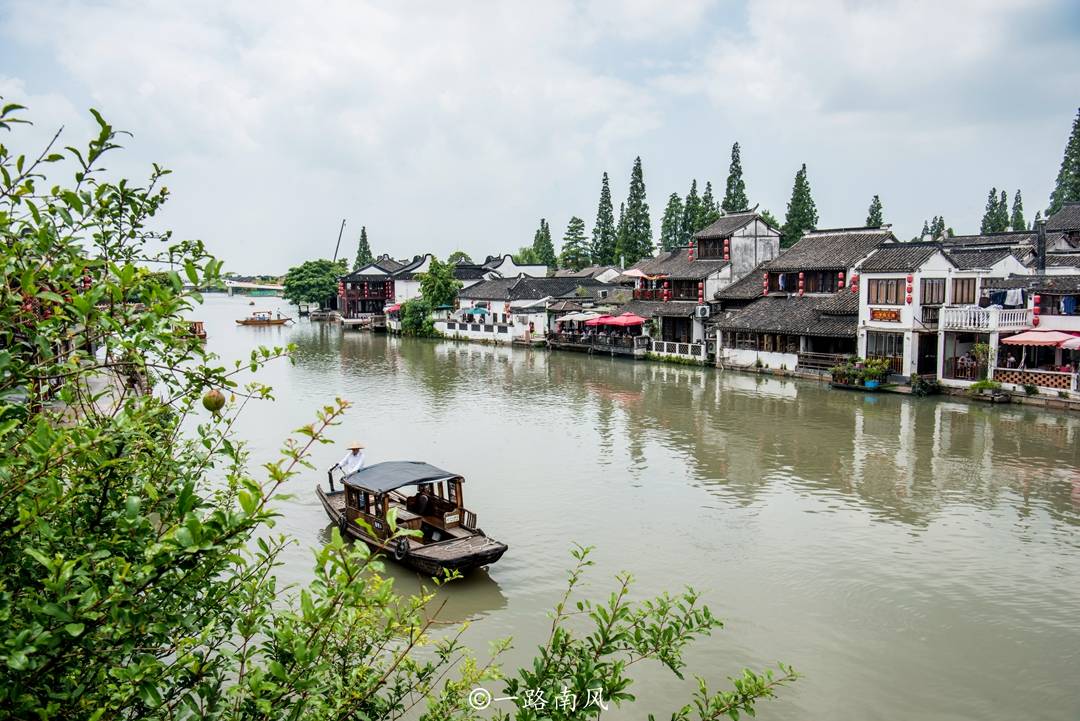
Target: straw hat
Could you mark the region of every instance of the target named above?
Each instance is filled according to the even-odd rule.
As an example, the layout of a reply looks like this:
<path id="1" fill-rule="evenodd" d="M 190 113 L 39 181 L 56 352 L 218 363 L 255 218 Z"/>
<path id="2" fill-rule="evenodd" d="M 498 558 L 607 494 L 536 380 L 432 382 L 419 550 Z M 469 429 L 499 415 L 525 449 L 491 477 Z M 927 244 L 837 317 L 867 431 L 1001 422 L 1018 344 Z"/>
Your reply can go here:
<path id="1" fill-rule="evenodd" d="M 353 450 L 360 449 L 364 449 L 365 447 L 363 444 L 357 441 L 354 441 L 347 446 L 348 449 Z"/>

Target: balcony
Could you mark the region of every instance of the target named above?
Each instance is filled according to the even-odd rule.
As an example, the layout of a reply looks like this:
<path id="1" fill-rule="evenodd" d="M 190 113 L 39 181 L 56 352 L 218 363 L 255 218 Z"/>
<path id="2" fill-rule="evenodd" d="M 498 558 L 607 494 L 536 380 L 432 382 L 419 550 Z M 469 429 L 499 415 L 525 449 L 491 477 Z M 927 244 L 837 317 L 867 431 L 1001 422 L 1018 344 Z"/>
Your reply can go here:
<path id="1" fill-rule="evenodd" d="M 560 332 L 562 333 L 548 333 L 549 346 L 553 348 L 587 351 L 591 353 L 599 352 L 604 353 L 630 355 L 637 357 L 643 357 L 650 346 L 650 338 L 645 336 L 609 335 L 605 334 Z"/>
<path id="2" fill-rule="evenodd" d="M 1031 310 L 1024 308 L 1013 309 L 995 308 L 982 308 L 972 305 L 946 306 L 941 309 L 940 324 L 943 329 L 983 332 L 989 332 L 1005 330 L 1023 330 L 1031 327 Z"/>

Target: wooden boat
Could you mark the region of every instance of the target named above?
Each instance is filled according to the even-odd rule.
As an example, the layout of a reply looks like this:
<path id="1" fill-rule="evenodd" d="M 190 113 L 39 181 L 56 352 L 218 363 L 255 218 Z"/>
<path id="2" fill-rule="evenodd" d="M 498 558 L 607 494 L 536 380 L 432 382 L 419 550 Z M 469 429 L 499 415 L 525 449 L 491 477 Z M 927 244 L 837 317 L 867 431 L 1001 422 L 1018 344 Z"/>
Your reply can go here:
<path id="1" fill-rule="evenodd" d="M 288 317 L 273 317 L 270 312 L 257 312 L 248 318 L 242 319 L 237 319 L 235 322 L 240 325 L 249 326 L 272 326 L 283 325 L 293 321 Z"/>
<path id="2" fill-rule="evenodd" d="M 507 550 L 507 545 L 487 537 L 476 524 L 476 514 L 463 506 L 462 487 L 464 478 L 423 462 L 395 461 L 366 466 L 340 480 L 345 489 L 335 491 L 332 471 L 328 474 L 330 491 L 316 485 L 316 492 L 329 517 L 339 528 L 343 536 L 362 541 L 374 550 L 385 554 L 399 563 L 431 576 L 441 576 L 443 571 L 465 572 L 497 562 Z M 416 531 L 419 535 L 394 537 L 389 520 L 391 513 L 396 519 L 397 528 Z"/>
<path id="3" fill-rule="evenodd" d="M 192 336 L 202 341 L 205 341 L 207 337 L 207 333 L 204 327 L 204 321 L 189 321 L 189 326 L 188 333 Z"/>

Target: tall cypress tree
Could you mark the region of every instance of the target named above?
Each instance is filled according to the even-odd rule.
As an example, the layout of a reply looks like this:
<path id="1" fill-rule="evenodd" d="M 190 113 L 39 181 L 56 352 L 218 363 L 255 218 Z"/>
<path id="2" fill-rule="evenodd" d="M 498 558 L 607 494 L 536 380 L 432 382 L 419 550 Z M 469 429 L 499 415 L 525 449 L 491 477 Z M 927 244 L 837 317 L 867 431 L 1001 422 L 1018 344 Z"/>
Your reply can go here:
<path id="1" fill-rule="evenodd" d="M 879 228 L 883 225 L 883 207 L 879 195 L 874 194 L 868 209 L 868 214 L 866 222 L 866 227 Z"/>
<path id="2" fill-rule="evenodd" d="M 928 236 L 932 236 L 931 227 L 928 221 L 924 220 L 924 222 L 920 236 L 919 240 L 925 240 Z"/>
<path id="3" fill-rule="evenodd" d="M 655 252 L 651 231 L 651 222 L 643 174 L 641 159 L 637 156 L 632 169 L 625 215 L 626 232 L 623 248 L 627 263 L 633 263 L 642 258 L 650 256 Z"/>
<path id="4" fill-rule="evenodd" d="M 998 212 L 998 195 L 996 186 L 989 191 L 980 228 L 980 234 L 996 232 Z"/>
<path id="5" fill-rule="evenodd" d="M 663 250 L 669 251 L 674 249 L 680 245 L 680 231 L 683 213 L 683 203 L 678 193 L 671 193 L 663 217 L 660 232 L 660 245 Z"/>
<path id="6" fill-rule="evenodd" d="M 557 266 L 557 260 L 550 232 L 550 228 L 545 219 L 541 218 L 540 228 L 534 233 L 533 249 L 540 264 L 553 268 Z"/>
<path id="7" fill-rule="evenodd" d="M 357 251 L 352 270 L 356 270 L 369 264 L 374 260 L 373 255 L 371 250 L 366 232 L 366 226 L 363 226 L 362 228 Z"/>
<path id="8" fill-rule="evenodd" d="M 995 218 L 995 227 L 998 233 L 1008 231 L 1010 218 L 1009 214 L 1008 197 L 1007 193 L 1003 188 L 1000 192 Z"/>
<path id="9" fill-rule="evenodd" d="M 701 230 L 717 220 L 721 215 L 721 211 L 714 198 L 711 182 L 707 181 L 702 199 L 701 210 L 697 230 Z"/>
<path id="10" fill-rule="evenodd" d="M 627 238 L 626 207 L 625 203 L 621 203 L 616 228 L 615 252 L 618 263 L 624 268 L 632 265 L 635 261 L 629 260 L 626 254 Z"/>
<path id="11" fill-rule="evenodd" d="M 585 231 L 585 224 L 583 220 L 575 216 L 570 219 L 564 236 L 560 260 L 561 267 L 577 271 L 587 266 L 590 260 L 590 250 Z"/>
<path id="12" fill-rule="evenodd" d="M 944 238 L 946 235 L 946 226 L 943 216 L 934 216 L 929 229 L 930 235 L 932 239 L 937 240 Z"/>
<path id="13" fill-rule="evenodd" d="M 1023 204 L 1020 189 L 1015 192 L 1009 224 L 1012 230 L 1017 231 L 1024 231 L 1028 230 L 1023 211 Z"/>
<path id="14" fill-rule="evenodd" d="M 1078 109 L 1067 144 L 1064 151 L 1063 158 L 1046 213 L 1047 217 L 1059 211 L 1065 202 L 1080 202 L 1080 109 Z"/>
<path id="15" fill-rule="evenodd" d="M 692 183 L 683 205 L 683 215 L 680 230 L 679 245 L 684 246 L 688 245 L 691 237 L 698 229 L 696 226 L 701 213 L 701 200 L 698 194 L 696 178 Z"/>
<path id="16" fill-rule="evenodd" d="M 732 147 L 730 164 L 725 193 L 721 206 L 723 212 L 730 213 L 745 210 L 749 207 L 749 203 L 746 192 L 741 163 L 740 143 L 735 142 Z"/>
<path id="17" fill-rule="evenodd" d="M 605 171 L 603 175 L 601 192 L 595 224 L 593 229 L 591 249 L 591 261 L 596 264 L 607 265 L 612 265 L 618 262 L 616 250 L 616 241 L 617 231 L 614 216 L 608 175 Z"/>
<path id="18" fill-rule="evenodd" d="M 797 242 L 805 232 L 814 228 L 818 221 L 818 215 L 807 177 L 807 172 L 805 162 L 796 174 L 791 198 L 787 206 L 787 212 L 781 238 L 782 246 L 787 247 Z"/>

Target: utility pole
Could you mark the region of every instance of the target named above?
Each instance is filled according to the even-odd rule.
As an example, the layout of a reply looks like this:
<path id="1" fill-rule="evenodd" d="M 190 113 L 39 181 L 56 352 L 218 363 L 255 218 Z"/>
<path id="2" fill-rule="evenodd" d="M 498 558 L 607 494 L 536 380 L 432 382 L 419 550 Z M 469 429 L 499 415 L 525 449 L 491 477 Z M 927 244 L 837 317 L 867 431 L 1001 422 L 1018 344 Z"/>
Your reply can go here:
<path id="1" fill-rule="evenodd" d="M 340 228 L 334 255 L 333 260 L 336 263 L 340 247 L 340 244 L 344 229 L 346 221 L 343 217 Z"/>

